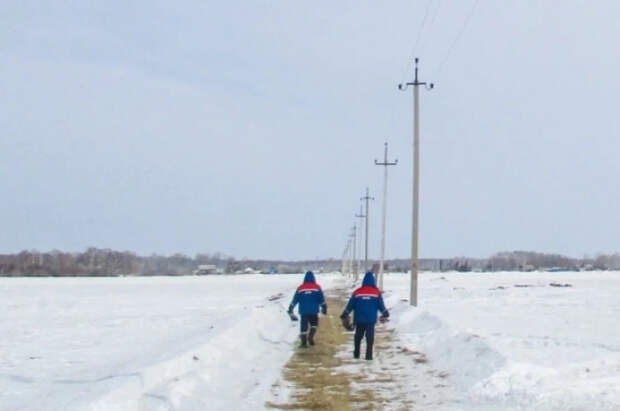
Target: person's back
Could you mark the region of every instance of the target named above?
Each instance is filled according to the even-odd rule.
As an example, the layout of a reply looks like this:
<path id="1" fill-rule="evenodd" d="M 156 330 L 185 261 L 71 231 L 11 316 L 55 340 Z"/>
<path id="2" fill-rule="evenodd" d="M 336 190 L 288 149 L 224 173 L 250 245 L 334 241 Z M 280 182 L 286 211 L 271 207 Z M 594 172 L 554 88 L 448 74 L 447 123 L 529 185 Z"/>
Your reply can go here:
<path id="1" fill-rule="evenodd" d="M 301 317 L 300 332 L 301 346 L 305 347 L 308 341 L 312 345 L 314 345 L 314 339 L 318 326 L 318 314 L 320 309 L 326 315 L 327 307 L 321 287 L 317 284 L 313 273 L 309 271 L 305 274 L 304 281 L 297 289 L 289 306 L 288 312 L 291 319 L 295 320 L 293 310 L 296 304 L 299 304 L 298 311 Z M 308 325 L 310 325 L 310 329 L 308 331 Z"/>
<path id="2" fill-rule="evenodd" d="M 321 306 L 325 302 L 321 287 L 316 282 L 314 275 L 310 270 L 305 275 L 303 283 L 298 288 L 289 308 L 291 312 L 293 307 L 297 302 L 299 305 L 298 311 L 300 315 L 314 314 L 318 314 Z"/>
<path id="3" fill-rule="evenodd" d="M 374 329 L 377 318 L 377 312 L 381 312 L 384 319 L 389 317 L 389 313 L 384 304 L 381 292 L 376 286 L 375 279 L 372 272 L 367 272 L 360 287 L 355 290 L 350 298 L 346 307 L 341 315 L 344 324 L 349 324 L 349 313 L 354 312 L 355 333 L 354 340 L 354 358 L 359 358 L 361 341 L 365 334 L 366 337 L 366 360 L 372 360 L 372 354 L 374 339 Z"/>
<path id="4" fill-rule="evenodd" d="M 374 276 L 371 272 L 367 272 L 363 280 L 362 286 L 356 289 L 353 294 L 346 309 L 349 312 L 354 311 L 354 324 L 375 324 L 377 320 L 377 311 L 384 312 L 385 308 L 380 290 L 376 286 Z"/>

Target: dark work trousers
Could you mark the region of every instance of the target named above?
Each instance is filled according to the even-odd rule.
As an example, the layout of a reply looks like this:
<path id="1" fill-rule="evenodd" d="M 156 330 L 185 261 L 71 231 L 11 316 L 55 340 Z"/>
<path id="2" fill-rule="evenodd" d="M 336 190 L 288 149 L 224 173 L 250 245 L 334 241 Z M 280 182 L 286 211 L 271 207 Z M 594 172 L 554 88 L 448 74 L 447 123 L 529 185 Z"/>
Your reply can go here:
<path id="1" fill-rule="evenodd" d="M 309 333 L 309 325 L 314 328 L 318 327 L 318 314 L 306 314 L 301 316 L 301 320 L 300 327 L 301 327 L 300 334 L 305 335 Z"/>
<path id="2" fill-rule="evenodd" d="M 365 324 L 361 324 L 357 323 L 356 326 L 354 338 L 354 358 L 359 358 L 360 354 L 360 348 L 361 342 L 365 334 L 366 337 L 366 360 L 372 360 L 373 354 L 374 333 L 375 323 Z"/>

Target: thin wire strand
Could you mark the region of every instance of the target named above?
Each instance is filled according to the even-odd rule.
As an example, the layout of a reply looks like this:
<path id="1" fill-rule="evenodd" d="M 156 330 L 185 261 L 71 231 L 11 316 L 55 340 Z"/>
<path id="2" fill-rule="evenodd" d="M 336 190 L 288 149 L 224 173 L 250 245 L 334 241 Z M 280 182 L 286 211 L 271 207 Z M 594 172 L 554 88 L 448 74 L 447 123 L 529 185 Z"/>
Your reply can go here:
<path id="1" fill-rule="evenodd" d="M 438 14 L 441 7 L 441 0 L 433 2 L 435 3 L 430 7 L 429 16 L 429 21 L 426 26 L 426 33 L 422 42 L 421 43 L 420 47 L 417 51 L 418 55 L 424 55 L 425 48 L 429 43 L 429 39 L 433 38 L 433 34 L 434 24 Z"/>
<path id="2" fill-rule="evenodd" d="M 400 81 L 407 81 L 406 77 L 414 58 L 422 37 L 422 33 L 426 25 L 433 0 L 428 0 L 425 9 L 424 15 L 421 23 L 418 29 L 417 35 L 410 54 L 405 62 L 401 75 Z M 396 107 L 397 106 L 393 105 L 391 110 L 392 117 L 392 121 L 395 126 L 399 123 L 397 113 Z M 431 20 L 433 23 L 436 17 L 436 13 Z"/>
<path id="3" fill-rule="evenodd" d="M 454 50 L 458 42 L 462 36 L 476 8 L 479 0 L 475 0 L 466 17 L 461 27 L 452 43 L 440 63 L 434 71 L 434 76 L 437 76 L 441 71 Z"/>
<path id="4" fill-rule="evenodd" d="M 432 4 L 433 0 L 429 0 L 426 7 L 424 16 L 422 22 L 418 31 L 417 37 L 413 47 L 411 59 L 415 56 L 415 52 L 417 51 L 419 43 L 420 43 L 421 35 L 426 23 L 429 13 L 430 8 Z"/>
<path id="5" fill-rule="evenodd" d="M 412 64 L 415 53 L 417 51 L 417 47 L 420 40 L 422 31 L 426 23 L 430 6 L 433 0 L 429 0 L 426 7 L 424 16 L 417 33 L 416 39 L 411 49 L 411 51 L 406 60 L 402 70 L 401 76 L 404 80 L 409 69 L 410 64 Z"/>
<path id="6" fill-rule="evenodd" d="M 435 8 L 435 12 L 433 15 L 433 17 L 429 25 L 429 31 L 433 26 L 438 14 L 439 14 L 439 10 L 441 7 L 441 0 L 438 0 L 436 4 L 438 5 Z"/>

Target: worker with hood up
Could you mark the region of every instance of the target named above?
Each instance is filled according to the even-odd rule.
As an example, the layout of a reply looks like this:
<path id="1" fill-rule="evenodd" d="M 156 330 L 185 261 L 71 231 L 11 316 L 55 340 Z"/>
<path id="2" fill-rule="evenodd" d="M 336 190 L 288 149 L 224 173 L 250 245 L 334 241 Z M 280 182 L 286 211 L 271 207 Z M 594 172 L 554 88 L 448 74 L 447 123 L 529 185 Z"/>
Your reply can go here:
<path id="1" fill-rule="evenodd" d="M 307 344 L 315 345 L 314 337 L 317 331 L 318 325 L 318 316 L 319 310 L 325 315 L 327 312 L 327 307 L 322 289 L 316 282 L 314 275 L 312 271 L 308 271 L 305 275 L 303 283 L 298 287 L 288 308 L 288 313 L 292 321 L 297 321 L 298 319 L 293 312 L 295 305 L 299 304 L 298 311 L 301 317 L 300 331 L 301 347 L 307 347 Z"/>
<path id="2" fill-rule="evenodd" d="M 381 292 L 377 287 L 373 273 L 369 271 L 365 275 L 361 286 L 354 291 L 340 317 L 345 327 L 352 331 L 353 327 L 350 324 L 349 314 L 354 311 L 355 336 L 354 334 L 354 358 L 358 359 L 360 355 L 360 350 L 361 342 L 364 336 L 366 337 L 366 360 L 373 360 L 374 331 L 377 318 L 377 312 L 381 312 L 381 322 L 386 321 L 389 316 L 389 312 L 385 307 Z"/>

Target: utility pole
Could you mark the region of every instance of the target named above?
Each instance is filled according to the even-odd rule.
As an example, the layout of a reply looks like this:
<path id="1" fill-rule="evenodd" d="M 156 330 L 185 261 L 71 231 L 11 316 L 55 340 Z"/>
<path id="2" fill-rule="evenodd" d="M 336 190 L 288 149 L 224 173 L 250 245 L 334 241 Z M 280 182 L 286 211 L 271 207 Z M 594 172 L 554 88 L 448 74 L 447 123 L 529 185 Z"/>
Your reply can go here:
<path id="1" fill-rule="evenodd" d="M 429 85 L 425 82 L 418 81 L 418 58 L 415 58 L 415 72 L 414 81 L 405 83 L 398 86 L 400 90 L 404 90 L 409 86 L 413 86 L 413 128 L 414 142 L 413 165 L 413 197 L 412 220 L 412 236 L 411 271 L 410 305 L 418 306 L 418 270 L 419 266 L 418 255 L 419 214 L 419 166 L 420 162 L 419 143 L 419 86 L 423 85 L 428 91 L 434 88 L 433 82 Z"/>
<path id="2" fill-rule="evenodd" d="M 362 219 L 366 218 L 366 215 L 363 214 L 363 206 L 360 202 L 360 214 L 357 214 L 354 216 L 360 219 L 360 225 L 359 230 L 360 228 L 359 243 L 359 250 L 360 248 L 359 257 L 359 265 L 361 268 L 361 257 L 362 251 L 361 253 L 362 245 L 362 230 L 363 226 Z M 363 275 L 366 269 L 365 265 L 363 270 L 361 270 L 361 271 Z M 360 278 L 356 278 L 356 282 L 358 279 Z"/>
<path id="3" fill-rule="evenodd" d="M 353 248 L 354 242 L 352 236 L 350 236 L 349 240 L 351 244 L 350 246 L 349 257 L 349 263 L 348 261 L 349 267 L 349 272 L 350 278 L 353 278 L 354 260 L 354 252 L 353 254 L 354 246 Z"/>
<path id="4" fill-rule="evenodd" d="M 343 273 L 346 277 L 349 273 L 349 266 L 350 246 L 350 238 L 349 240 L 347 235 L 347 240 L 344 257 L 343 266 Z"/>
<path id="5" fill-rule="evenodd" d="M 349 245 L 349 241 L 347 239 L 347 242 L 345 244 L 345 249 L 344 247 L 341 263 L 341 273 L 343 276 L 346 275 L 346 260 L 348 252 Z"/>
<path id="6" fill-rule="evenodd" d="M 352 242 L 351 236 L 349 236 L 349 241 L 348 239 L 349 245 L 347 260 L 347 272 L 348 276 L 352 277 L 353 273 L 352 256 L 353 251 Z"/>
<path id="7" fill-rule="evenodd" d="M 350 236 L 352 240 L 353 244 L 352 252 L 353 252 L 352 270 L 357 282 L 358 274 L 358 268 L 356 265 L 356 243 L 357 243 L 356 239 L 356 235 L 357 227 L 355 223 L 352 229 L 352 233 Z"/>
<path id="8" fill-rule="evenodd" d="M 382 208 L 382 229 L 381 246 L 380 263 L 378 277 L 379 290 L 383 290 L 384 265 L 385 251 L 386 223 L 387 201 L 388 167 L 398 165 L 398 158 L 393 162 L 388 162 L 388 143 L 384 142 L 384 158 L 383 162 L 378 162 L 375 158 L 375 165 L 384 166 L 384 172 L 383 201 Z"/>
<path id="9" fill-rule="evenodd" d="M 359 200 L 365 201 L 366 208 L 366 212 L 364 217 L 365 219 L 365 258 L 364 262 L 365 270 L 369 270 L 368 263 L 368 250 L 369 228 L 369 199 L 374 201 L 374 197 L 369 197 L 369 190 L 370 189 L 366 188 L 366 195 Z"/>

